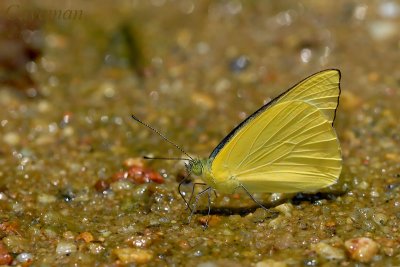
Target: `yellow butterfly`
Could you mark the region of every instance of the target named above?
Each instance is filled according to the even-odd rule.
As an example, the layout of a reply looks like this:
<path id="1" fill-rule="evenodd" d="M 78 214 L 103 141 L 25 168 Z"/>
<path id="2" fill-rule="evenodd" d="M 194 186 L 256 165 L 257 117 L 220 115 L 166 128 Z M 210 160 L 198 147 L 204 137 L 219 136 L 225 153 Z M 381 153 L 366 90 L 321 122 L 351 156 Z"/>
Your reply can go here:
<path id="1" fill-rule="evenodd" d="M 189 157 L 188 172 L 200 176 L 208 187 L 197 195 L 195 204 L 199 196 L 207 192 L 210 205 L 210 193 L 213 189 L 223 193 L 232 193 L 239 188 L 243 188 L 258 204 L 262 205 L 252 197 L 251 193 L 264 192 L 278 192 L 282 193 L 312 191 L 328 186 L 336 182 L 341 172 L 342 164 L 340 145 L 333 126 L 340 95 L 340 71 L 335 69 L 329 69 L 317 73 L 305 79 L 263 106 L 242 122 L 227 135 L 213 151 L 207 159 L 193 159 L 179 147 L 167 139 L 157 131 L 146 124 L 145 125 L 155 131 Z M 190 202 L 186 201 L 180 189 L 181 182 L 178 190 L 188 206 Z M 133 116 L 135 120 L 143 123 Z"/>

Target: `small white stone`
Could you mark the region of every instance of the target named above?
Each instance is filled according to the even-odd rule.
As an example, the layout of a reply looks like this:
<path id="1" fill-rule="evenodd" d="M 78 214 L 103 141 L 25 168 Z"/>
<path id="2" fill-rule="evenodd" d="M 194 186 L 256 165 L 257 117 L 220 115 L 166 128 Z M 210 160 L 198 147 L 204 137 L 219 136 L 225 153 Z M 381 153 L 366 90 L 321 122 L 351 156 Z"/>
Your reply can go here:
<path id="1" fill-rule="evenodd" d="M 89 252 L 92 254 L 99 254 L 103 251 L 104 251 L 105 248 L 100 244 L 96 243 L 89 243 L 88 248 L 89 248 Z"/>
<path id="2" fill-rule="evenodd" d="M 260 262 L 257 262 L 255 266 L 258 267 L 286 267 L 288 266 L 285 262 L 281 261 L 277 261 L 270 259 L 265 260 Z"/>
<path id="3" fill-rule="evenodd" d="M 12 146 L 18 145 L 20 142 L 20 137 L 17 133 L 13 132 L 8 132 L 10 133 L 6 133 L 3 137 L 3 141 L 9 145 Z"/>
<path id="4" fill-rule="evenodd" d="M 72 242 L 64 241 L 60 241 L 57 246 L 56 249 L 56 253 L 59 255 L 65 255 L 73 253 L 77 251 L 77 249 L 76 245 Z"/>
<path id="5" fill-rule="evenodd" d="M 395 18 L 399 16 L 400 14 L 400 6 L 394 1 L 381 1 L 384 2 L 380 4 L 378 8 L 378 11 L 381 16 L 388 18 Z"/>
<path id="6" fill-rule="evenodd" d="M 46 194 L 40 194 L 38 197 L 38 202 L 44 204 L 53 203 L 57 200 L 55 196 Z"/>
<path id="7" fill-rule="evenodd" d="M 203 262 L 198 264 L 197 267 L 218 267 L 218 264 L 215 263 L 210 261 L 206 261 L 208 262 Z"/>
<path id="8" fill-rule="evenodd" d="M 317 254 L 326 259 L 331 260 L 341 260 L 345 259 L 345 253 L 342 249 L 338 248 L 336 248 L 328 244 L 323 242 L 320 242 L 316 244 L 311 246 L 311 247 Z"/>
<path id="9" fill-rule="evenodd" d="M 33 255 L 30 253 L 20 253 L 16 258 L 17 261 L 23 263 L 21 262 L 26 262 L 30 260 L 33 260 Z"/>
<path id="10" fill-rule="evenodd" d="M 274 208 L 276 210 L 283 214 L 287 217 L 291 217 L 293 208 L 293 205 L 289 203 L 286 203 L 279 205 Z"/>
<path id="11" fill-rule="evenodd" d="M 46 113 L 50 111 L 51 107 L 50 103 L 48 101 L 44 100 L 43 100 L 38 103 L 38 111 L 42 113 Z"/>
<path id="12" fill-rule="evenodd" d="M 398 31 L 397 26 L 395 23 L 387 21 L 374 21 L 368 25 L 369 34 L 370 34 L 372 38 L 379 41 L 380 40 L 384 40 L 393 37 Z"/>

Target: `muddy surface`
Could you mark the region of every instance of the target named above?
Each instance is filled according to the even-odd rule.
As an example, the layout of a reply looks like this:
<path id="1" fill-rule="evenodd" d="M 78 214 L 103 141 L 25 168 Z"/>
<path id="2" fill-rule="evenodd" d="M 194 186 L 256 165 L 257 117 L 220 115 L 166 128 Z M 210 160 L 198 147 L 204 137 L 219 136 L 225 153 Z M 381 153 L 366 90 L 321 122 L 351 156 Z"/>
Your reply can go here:
<path id="1" fill-rule="evenodd" d="M 153 0 L 149 1 L 116 1 L 113 5 L 76 1 L 56 5 L 48 1 L 36 1 L 31 5 L 18 1 L 5 1 L 1 3 L 0 39 L 0 264 L 27 266 L 200 266 L 400 266 L 400 111 L 398 107 L 400 84 L 399 53 L 400 3 L 396 1 L 308 1 L 300 5 L 297 1 L 179 1 Z M 268 207 L 268 212 L 260 208 L 242 191 L 231 195 L 217 194 L 212 200 L 211 218 L 207 229 L 203 227 L 207 220 L 207 199 L 202 199 L 195 214 L 188 220 L 190 214 L 177 190 L 178 183 L 186 175 L 183 162 L 171 160 L 143 160 L 141 156 L 166 157 L 181 157 L 186 155 L 131 118 L 131 113 L 156 128 L 194 157 L 206 157 L 230 130 L 258 108 L 300 80 L 318 71 L 329 68 L 341 69 L 342 75 L 342 93 L 335 123 L 343 154 L 343 170 L 337 184 L 318 192 L 293 194 L 254 194 L 256 198 Z M 182 186 L 187 197 L 198 178 Z"/>

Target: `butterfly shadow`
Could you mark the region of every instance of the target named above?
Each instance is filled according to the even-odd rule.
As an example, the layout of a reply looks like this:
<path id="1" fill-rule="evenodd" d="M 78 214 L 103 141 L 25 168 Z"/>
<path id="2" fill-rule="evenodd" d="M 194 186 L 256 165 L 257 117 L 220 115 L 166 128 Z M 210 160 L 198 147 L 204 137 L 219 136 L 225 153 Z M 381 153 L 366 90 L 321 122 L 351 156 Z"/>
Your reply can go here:
<path id="1" fill-rule="evenodd" d="M 306 193 L 298 193 L 294 195 L 289 195 L 277 201 L 270 203 L 261 203 L 263 207 L 256 203 L 253 205 L 245 207 L 230 207 L 214 206 L 209 211 L 209 207 L 197 209 L 194 214 L 209 215 L 216 215 L 225 216 L 236 215 L 245 216 L 251 213 L 253 213 L 258 209 L 264 207 L 269 214 L 266 218 L 274 218 L 278 216 L 279 212 L 271 208 L 273 208 L 280 205 L 284 203 L 290 203 L 297 206 L 304 202 L 308 202 L 314 205 L 318 204 L 318 202 L 322 200 L 326 200 L 331 201 L 344 194 L 346 192 L 341 192 L 328 192 Z"/>

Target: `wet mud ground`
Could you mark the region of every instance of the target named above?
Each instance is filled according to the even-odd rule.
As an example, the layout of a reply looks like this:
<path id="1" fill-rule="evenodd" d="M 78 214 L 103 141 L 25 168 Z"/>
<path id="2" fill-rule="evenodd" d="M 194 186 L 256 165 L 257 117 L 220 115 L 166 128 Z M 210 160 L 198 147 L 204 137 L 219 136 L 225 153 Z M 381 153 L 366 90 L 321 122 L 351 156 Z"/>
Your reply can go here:
<path id="1" fill-rule="evenodd" d="M 400 86 L 399 51 L 400 2 L 396 1 L 309 1 L 302 3 L 295 1 L 153 1 L 117 1 L 113 4 L 72 1 L 68 5 L 37 1 L 29 4 L 13 1 L 2 1 L 0 27 L 0 264 L 27 266 L 284 266 L 400 266 L 400 132 L 399 115 Z M 178 182 L 185 176 L 185 166 L 181 161 L 143 160 L 142 156 L 182 157 L 182 153 L 130 117 L 134 114 L 163 133 L 193 156 L 206 157 L 230 130 L 262 105 L 305 77 L 326 68 L 339 68 L 342 73 L 342 93 L 335 123 L 343 154 L 343 170 L 337 184 L 319 191 L 296 194 L 254 194 L 256 198 L 270 208 L 262 210 L 246 194 L 218 195 L 213 201 L 208 229 L 203 228 L 207 218 L 207 200 L 200 201 L 199 210 L 188 225 L 189 212 L 177 191 Z M 200 181 L 194 177 L 191 183 L 185 184 L 182 189 L 189 195 L 193 182 Z"/>

